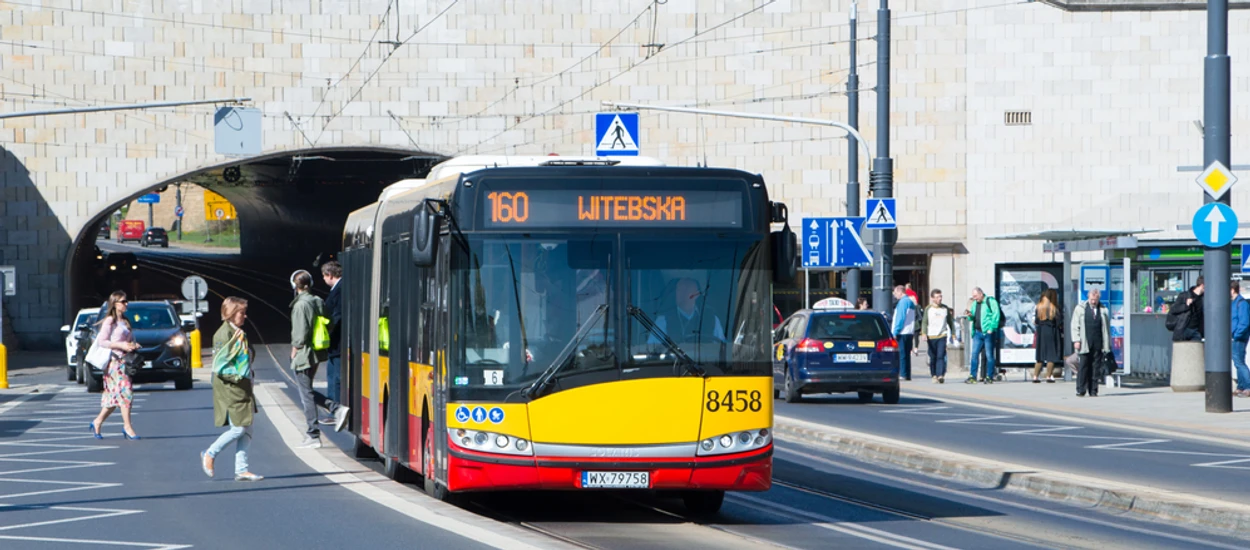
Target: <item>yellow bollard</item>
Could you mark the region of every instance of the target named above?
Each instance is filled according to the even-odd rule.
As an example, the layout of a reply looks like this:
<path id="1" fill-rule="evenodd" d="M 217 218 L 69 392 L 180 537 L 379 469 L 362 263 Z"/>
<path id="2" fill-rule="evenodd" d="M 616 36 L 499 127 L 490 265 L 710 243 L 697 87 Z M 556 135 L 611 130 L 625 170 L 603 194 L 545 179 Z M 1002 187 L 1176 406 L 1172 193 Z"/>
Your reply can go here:
<path id="1" fill-rule="evenodd" d="M 202 368 L 201 334 L 198 329 L 190 332 L 191 356 L 191 364 L 192 368 Z"/>
<path id="2" fill-rule="evenodd" d="M 4 345 L 0 342 L 0 389 L 8 389 L 9 387 L 7 376 L 7 350 Z"/>

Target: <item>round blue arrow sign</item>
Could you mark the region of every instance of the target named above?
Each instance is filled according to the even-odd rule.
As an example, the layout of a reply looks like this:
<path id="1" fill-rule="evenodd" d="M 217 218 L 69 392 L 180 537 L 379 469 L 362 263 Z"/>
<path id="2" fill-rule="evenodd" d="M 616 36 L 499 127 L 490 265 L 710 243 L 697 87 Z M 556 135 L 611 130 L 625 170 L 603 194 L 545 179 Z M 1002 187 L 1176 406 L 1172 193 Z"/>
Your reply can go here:
<path id="1" fill-rule="evenodd" d="M 1213 202 L 1203 206 L 1195 213 L 1192 223 L 1192 228 L 1197 240 L 1207 247 L 1217 248 L 1225 246 L 1232 242 L 1236 234 L 1239 222 L 1237 216 L 1232 208 L 1222 203 Z"/>

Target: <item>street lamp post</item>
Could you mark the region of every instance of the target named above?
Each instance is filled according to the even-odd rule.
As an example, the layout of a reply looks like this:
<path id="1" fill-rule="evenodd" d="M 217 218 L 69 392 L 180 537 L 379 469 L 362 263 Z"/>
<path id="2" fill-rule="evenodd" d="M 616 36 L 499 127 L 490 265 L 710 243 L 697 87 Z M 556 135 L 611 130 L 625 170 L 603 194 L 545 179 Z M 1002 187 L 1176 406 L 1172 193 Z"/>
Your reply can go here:
<path id="1" fill-rule="evenodd" d="M 859 101 L 858 94 L 859 80 L 857 68 L 857 31 L 858 15 L 857 2 L 852 1 L 850 14 L 849 57 L 849 73 L 847 83 L 848 109 L 848 126 L 858 129 L 859 111 Z M 848 135 L 848 173 L 846 213 L 848 217 L 858 217 L 860 213 L 859 203 L 860 199 L 860 188 L 858 176 L 858 151 L 852 138 Z M 847 299 L 856 304 L 860 294 L 860 269 L 852 266 L 846 273 L 846 283 Z"/>
<path id="2" fill-rule="evenodd" d="M 1204 349 L 1205 395 L 1206 412 L 1232 413 L 1230 364 L 1232 356 L 1230 346 L 1230 294 L 1226 288 L 1231 272 L 1229 245 L 1204 249 L 1204 279 L 1210 286 L 1204 294 L 1204 324 L 1205 336 Z M 1217 161 L 1231 167 L 1230 88 L 1230 59 L 1228 55 L 1228 0 L 1208 0 L 1207 5 L 1208 53 L 1204 60 L 1204 167 Z M 1231 192 L 1227 192 L 1218 200 L 1204 194 L 1204 202 L 1231 203 Z"/>
<path id="3" fill-rule="evenodd" d="M 870 174 L 870 189 L 874 198 L 887 198 L 893 196 L 893 161 L 890 157 L 889 145 L 890 133 L 889 123 L 890 115 L 890 12 L 887 0 L 881 0 L 878 12 L 878 29 L 876 38 L 878 47 L 876 92 L 877 96 L 877 156 L 874 160 Z M 893 269 L 893 244 L 897 237 L 897 230 L 877 230 L 874 248 L 873 306 L 876 310 L 888 314 L 892 303 Z"/>

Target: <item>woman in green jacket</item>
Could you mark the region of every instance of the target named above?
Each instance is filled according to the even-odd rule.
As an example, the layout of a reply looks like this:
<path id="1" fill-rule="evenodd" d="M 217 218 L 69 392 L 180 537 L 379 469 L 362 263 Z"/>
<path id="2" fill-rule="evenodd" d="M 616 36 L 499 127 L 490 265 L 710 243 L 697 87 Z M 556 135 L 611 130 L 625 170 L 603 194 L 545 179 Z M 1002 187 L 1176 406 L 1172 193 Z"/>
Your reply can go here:
<path id="1" fill-rule="evenodd" d="M 236 445 L 235 466 L 235 481 L 260 481 L 263 477 L 250 472 L 248 462 L 248 451 L 252 436 L 253 415 L 257 411 L 253 391 L 251 363 L 251 350 L 242 327 L 246 319 L 247 301 L 237 297 L 228 297 L 223 302 L 221 309 L 223 323 L 213 338 L 213 367 L 212 382 L 215 425 L 231 427 L 205 451 L 201 453 L 202 469 L 207 476 L 214 477 L 214 457 L 233 441 Z"/>

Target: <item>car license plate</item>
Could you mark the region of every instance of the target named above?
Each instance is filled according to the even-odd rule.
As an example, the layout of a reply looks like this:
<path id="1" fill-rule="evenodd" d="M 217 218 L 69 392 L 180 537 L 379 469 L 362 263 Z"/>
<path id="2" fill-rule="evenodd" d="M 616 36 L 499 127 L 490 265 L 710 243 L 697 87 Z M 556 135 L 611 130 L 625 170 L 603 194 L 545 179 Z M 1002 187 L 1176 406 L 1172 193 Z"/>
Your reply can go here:
<path id="1" fill-rule="evenodd" d="M 637 488 L 644 489 L 650 487 L 649 472 L 618 472 L 582 471 L 582 488 Z"/>
<path id="2" fill-rule="evenodd" d="M 835 354 L 834 361 L 840 363 L 869 363 L 868 354 L 852 353 L 843 353 L 841 354 Z"/>
<path id="3" fill-rule="evenodd" d="M 150 361 L 145 361 L 143 367 L 143 368 L 148 369 L 152 368 L 152 362 Z"/>

